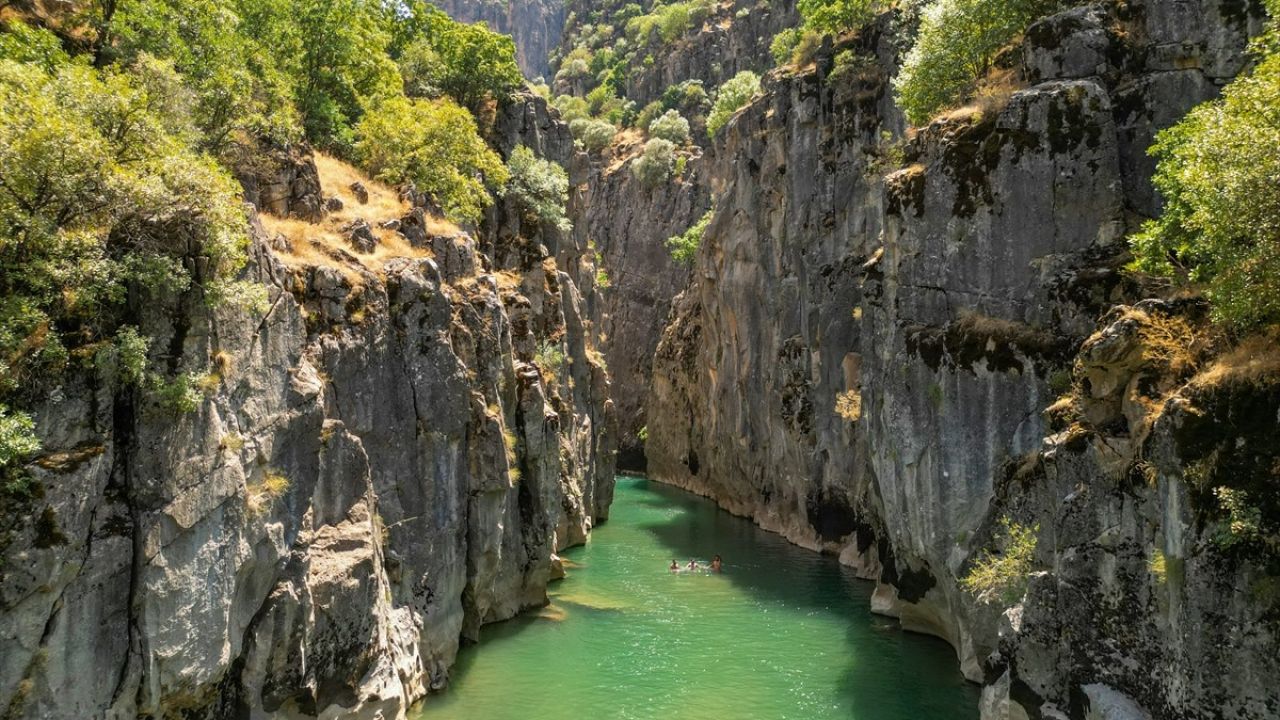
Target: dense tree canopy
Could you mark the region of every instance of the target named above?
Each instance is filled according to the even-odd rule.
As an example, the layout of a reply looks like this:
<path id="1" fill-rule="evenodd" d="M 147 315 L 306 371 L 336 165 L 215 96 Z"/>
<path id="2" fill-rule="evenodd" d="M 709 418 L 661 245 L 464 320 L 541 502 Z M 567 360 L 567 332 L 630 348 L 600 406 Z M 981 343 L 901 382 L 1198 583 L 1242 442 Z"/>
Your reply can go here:
<path id="1" fill-rule="evenodd" d="M 1222 98 L 1197 107 L 1182 122 L 1160 134 L 1151 152 L 1160 159 L 1154 182 L 1166 202 L 1162 216 L 1147 223 L 1132 243 L 1139 268 L 1204 285 L 1217 318 L 1240 327 L 1280 321 L 1280 176 L 1280 34 L 1274 26 L 1256 46 L 1261 59 L 1251 74 L 1238 79 L 1225 88 Z M 1273 0 L 1272 13 L 1280 9 Z"/>
<path id="2" fill-rule="evenodd" d="M 474 119 L 469 111 L 449 99 L 411 99 L 402 97 L 388 100 L 366 115 L 356 127 L 355 155 L 358 161 L 381 179 L 390 183 L 413 182 L 418 189 L 432 194 L 451 218 L 464 222 L 478 223 L 483 210 L 493 202 L 488 190 L 501 188 L 507 181 L 508 173 L 500 158 L 479 138 Z"/>
<path id="3" fill-rule="evenodd" d="M 893 83 L 899 104 L 913 124 L 922 125 L 939 112 L 963 100 L 976 81 L 986 74 L 996 53 L 1035 20 L 1060 6 L 1059 0 L 938 0 L 925 8 L 917 37 Z"/>

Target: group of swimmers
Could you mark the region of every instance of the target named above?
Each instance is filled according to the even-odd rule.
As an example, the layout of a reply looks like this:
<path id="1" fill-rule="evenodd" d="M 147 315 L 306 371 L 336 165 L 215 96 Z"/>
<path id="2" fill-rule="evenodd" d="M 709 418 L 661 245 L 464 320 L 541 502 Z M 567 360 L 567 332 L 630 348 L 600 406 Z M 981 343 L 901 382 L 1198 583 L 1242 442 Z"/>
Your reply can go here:
<path id="1" fill-rule="evenodd" d="M 718 573 L 722 571 L 722 561 L 721 556 L 717 554 L 713 558 L 709 566 L 710 571 Z M 690 559 L 683 571 L 694 572 L 705 569 L 694 559 Z M 669 571 L 673 573 L 678 573 L 682 571 L 677 561 L 673 558 L 669 567 Z"/>

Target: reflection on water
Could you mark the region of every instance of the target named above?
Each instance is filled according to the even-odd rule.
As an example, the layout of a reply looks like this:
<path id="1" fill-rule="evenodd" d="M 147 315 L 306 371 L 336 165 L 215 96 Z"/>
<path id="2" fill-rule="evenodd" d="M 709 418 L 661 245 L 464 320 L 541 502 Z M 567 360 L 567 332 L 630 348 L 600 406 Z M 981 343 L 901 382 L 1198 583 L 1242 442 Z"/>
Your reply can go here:
<path id="1" fill-rule="evenodd" d="M 641 479 L 620 477 L 609 523 L 596 529 L 588 546 L 565 553 L 578 566 L 551 590 L 551 607 L 483 630 L 482 643 L 461 653 L 448 690 L 427 700 L 415 716 L 423 720 L 557 720 L 573 716 L 627 720 L 693 720 L 748 719 L 965 720 L 976 718 L 977 689 L 961 679 L 953 651 L 940 640 L 902 632 L 892 621 L 868 613 L 871 584 L 857 579 L 836 561 L 796 547 L 687 493 Z M 723 574 L 668 573 L 673 558 L 683 567 L 692 557 L 705 565 L 715 553 L 725 557 Z"/>

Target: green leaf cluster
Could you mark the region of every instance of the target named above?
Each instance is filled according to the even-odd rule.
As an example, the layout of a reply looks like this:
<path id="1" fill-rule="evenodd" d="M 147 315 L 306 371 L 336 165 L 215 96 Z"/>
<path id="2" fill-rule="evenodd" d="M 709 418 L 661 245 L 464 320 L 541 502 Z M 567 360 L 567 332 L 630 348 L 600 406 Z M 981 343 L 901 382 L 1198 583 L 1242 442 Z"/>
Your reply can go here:
<path id="1" fill-rule="evenodd" d="M 708 210 L 700 219 L 683 234 L 669 238 L 665 243 L 675 261 L 683 265 L 692 265 L 696 258 L 697 252 L 700 246 L 706 230 L 713 216 L 714 210 Z"/>
<path id="2" fill-rule="evenodd" d="M 1216 320 L 1242 329 L 1280 321 L 1280 179 L 1280 32 L 1273 23 L 1268 33 L 1256 46 L 1260 59 L 1253 71 L 1228 85 L 1221 98 L 1199 106 L 1175 126 L 1159 134 L 1150 152 L 1160 160 L 1153 181 L 1165 201 L 1160 217 L 1149 221 L 1131 241 L 1137 269 L 1174 278 L 1205 288 Z"/>
<path id="3" fill-rule="evenodd" d="M 383 181 L 394 184 L 411 182 L 420 190 L 432 194 L 449 217 L 461 222 L 478 223 L 485 208 L 492 204 L 491 190 L 496 191 L 508 181 L 508 172 L 498 156 L 480 138 L 474 119 L 469 111 L 448 98 L 430 99 L 398 97 L 387 100 L 365 115 L 355 128 L 354 154 L 358 162 Z"/>
<path id="4" fill-rule="evenodd" d="M 754 96 L 761 91 L 760 77 L 753 72 L 743 71 L 724 83 L 716 92 L 713 107 L 707 119 L 707 132 L 714 136 L 738 110 L 747 105 Z"/>
<path id="5" fill-rule="evenodd" d="M 837 35 L 854 29 L 870 21 L 874 15 L 877 4 L 872 0 L 799 0 L 798 6 L 805 28 L 822 34 Z"/>
<path id="6" fill-rule="evenodd" d="M 984 602 L 998 602 L 1012 606 L 1025 594 L 1030 575 L 1034 568 L 1034 560 L 1039 526 L 1023 526 L 1006 517 L 1002 520 L 996 542 L 1002 547 L 999 553 L 984 552 L 972 566 L 969 572 L 961 581 L 963 587 Z"/>
<path id="7" fill-rule="evenodd" d="M 539 221 L 553 226 L 564 232 L 568 232 L 572 226 L 566 215 L 565 207 L 568 200 L 569 183 L 567 174 L 563 167 L 552 161 L 538 158 L 529 148 L 521 145 L 513 151 L 507 165 L 509 177 L 505 191 L 506 196 L 513 199 L 530 215 Z"/>
<path id="8" fill-rule="evenodd" d="M 152 293 L 229 285 L 246 261 L 247 223 L 237 183 L 211 158 L 196 149 L 200 134 L 188 121 L 192 99 L 170 64 L 143 54 L 131 68 L 95 68 L 84 58 L 63 60 L 50 69 L 37 63 L 0 59 L 0 202 L 0 395 L 16 390 L 30 378 L 61 370 L 70 360 L 70 351 L 112 340 L 130 289 L 139 288 Z"/>
<path id="9" fill-rule="evenodd" d="M 913 124 L 923 125 L 941 111 L 962 101 L 978 79 L 986 75 L 997 52 L 1027 28 L 1033 21 L 1060 8 L 1060 0 L 937 0 L 924 9 L 917 37 L 893 83 L 899 105 Z"/>

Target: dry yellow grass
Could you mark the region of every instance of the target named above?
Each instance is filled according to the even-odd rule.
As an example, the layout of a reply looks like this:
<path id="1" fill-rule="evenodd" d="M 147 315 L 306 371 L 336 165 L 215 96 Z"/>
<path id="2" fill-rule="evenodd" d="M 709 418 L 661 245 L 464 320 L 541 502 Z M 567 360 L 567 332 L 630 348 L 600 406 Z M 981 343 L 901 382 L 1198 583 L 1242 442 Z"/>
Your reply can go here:
<path id="1" fill-rule="evenodd" d="M 1280 381 L 1280 353 L 1277 349 L 1280 343 L 1280 328 L 1274 327 L 1261 333 L 1248 337 L 1234 348 L 1218 357 L 1206 368 L 1192 379 L 1192 384 L 1202 387 L 1212 387 L 1230 384 L 1267 384 Z"/>
<path id="2" fill-rule="evenodd" d="M 339 268 L 353 285 L 358 284 L 361 268 L 380 276 L 382 267 L 387 260 L 402 257 L 431 257 L 432 253 L 426 249 L 413 247 L 397 232 L 379 227 L 380 223 L 403 217 L 411 208 L 399 198 L 397 190 L 367 176 L 355 167 L 318 151 L 314 158 L 325 197 L 336 196 L 343 202 L 343 209 L 329 214 L 322 222 L 313 224 L 305 221 L 262 214 L 261 221 L 270 235 L 283 235 L 289 242 L 289 250 L 276 252 L 290 266 L 326 266 Z M 379 242 L 373 253 L 358 253 L 347 241 L 340 229 L 357 219 L 363 219 L 370 225 Z M 456 225 L 443 219 L 428 217 L 427 232 L 433 234 L 452 234 L 460 231 Z M 350 188 L 357 181 L 368 189 L 369 201 L 365 205 L 359 202 Z"/>

